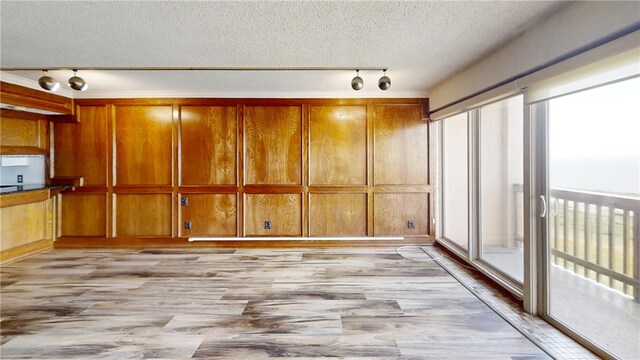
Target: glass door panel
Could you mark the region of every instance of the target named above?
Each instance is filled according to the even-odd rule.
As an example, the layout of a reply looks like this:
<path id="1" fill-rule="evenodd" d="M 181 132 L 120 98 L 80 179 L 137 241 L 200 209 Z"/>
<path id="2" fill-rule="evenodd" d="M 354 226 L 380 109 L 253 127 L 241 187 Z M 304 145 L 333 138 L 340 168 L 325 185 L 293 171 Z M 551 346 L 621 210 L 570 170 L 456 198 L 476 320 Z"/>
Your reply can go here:
<path id="1" fill-rule="evenodd" d="M 480 185 L 479 189 L 480 209 L 480 258 L 522 284 L 524 276 L 523 226 L 523 96 L 519 95 L 490 104 L 480 109 L 479 133 L 479 169 Z"/>
<path id="2" fill-rule="evenodd" d="M 442 120 L 443 132 L 442 190 L 443 222 L 443 236 L 464 249 L 468 249 L 468 138 L 467 112 Z"/>
<path id="3" fill-rule="evenodd" d="M 548 177 L 549 191 L 547 195 L 549 210 L 547 217 L 548 277 L 548 315 L 617 357 L 625 359 L 640 359 L 640 328 L 639 255 L 640 167 L 640 79 L 636 78 L 568 95 L 548 101 Z"/>

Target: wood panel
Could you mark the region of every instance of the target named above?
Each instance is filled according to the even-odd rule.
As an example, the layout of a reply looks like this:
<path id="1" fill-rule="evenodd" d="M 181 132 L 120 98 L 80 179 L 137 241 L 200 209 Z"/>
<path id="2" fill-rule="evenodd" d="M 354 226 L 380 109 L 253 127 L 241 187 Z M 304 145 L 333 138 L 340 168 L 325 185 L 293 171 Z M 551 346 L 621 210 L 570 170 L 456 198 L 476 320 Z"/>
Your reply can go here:
<path id="1" fill-rule="evenodd" d="M 302 194 L 246 194 L 244 203 L 245 215 L 244 221 L 245 227 L 245 235 L 250 236 L 302 236 Z M 265 229 L 265 221 L 271 221 L 271 229 Z"/>
<path id="2" fill-rule="evenodd" d="M 245 184 L 302 184 L 302 169 L 301 106 L 248 106 L 244 108 L 245 120 Z"/>
<path id="3" fill-rule="evenodd" d="M 62 195 L 61 206 L 61 232 L 62 236 L 106 236 L 107 221 L 106 223 L 107 194 L 77 194 L 71 193 Z"/>
<path id="4" fill-rule="evenodd" d="M 320 194 L 310 193 L 309 207 L 310 236 L 366 236 L 367 226 L 367 194 L 345 194 L 341 193 L 329 194 L 324 193 Z"/>
<path id="5" fill-rule="evenodd" d="M 413 105 L 376 105 L 373 110 L 374 134 L 374 185 L 428 185 L 428 122 L 422 119 L 422 107 Z"/>
<path id="6" fill-rule="evenodd" d="M 367 181 L 367 119 L 365 106 L 310 106 L 309 144 L 310 150 L 310 185 L 365 185 Z"/>
<path id="7" fill-rule="evenodd" d="M 54 147 L 59 157 L 63 154 L 67 163 L 56 164 L 56 176 L 84 175 L 95 178 L 71 195 L 64 194 L 65 200 L 78 195 L 77 204 L 63 201 L 63 239 L 76 239 L 85 244 L 104 238 L 115 246 L 155 244 L 182 244 L 187 236 L 320 236 L 425 235 L 416 205 L 384 198 L 404 194 L 429 199 L 427 123 L 420 120 L 426 103 L 419 99 L 78 99 L 78 124 L 55 124 Z M 78 218 L 93 211 L 98 198 L 105 204 L 94 225 L 64 221 L 67 212 Z M 105 152 L 104 161 L 83 159 L 87 152 Z M 106 170 L 81 173 L 77 169 L 93 166 Z M 415 156 L 423 146 L 424 170 Z M 409 215 L 417 228 L 410 231 L 405 227 Z M 180 196 L 189 196 L 190 206 L 180 206 Z M 264 229 L 264 220 L 272 221 L 271 231 Z M 192 231 L 183 228 L 186 220 L 192 221 Z M 254 246 L 271 246 L 271 242 L 253 242 Z M 339 242 L 321 242 L 317 246 L 334 246 Z M 286 242 L 273 242 L 274 246 L 291 246 Z M 422 222 L 427 223 L 428 204 Z M 96 123 L 103 121 L 105 125 L 96 130 Z M 98 234 L 97 228 L 106 229 L 106 234 Z M 317 243 L 310 240 L 299 244 Z"/>
<path id="8" fill-rule="evenodd" d="M 235 106 L 220 106 L 216 107 L 194 106 L 181 107 L 180 113 L 181 137 L 180 145 L 181 149 L 181 185 L 215 185 L 228 184 L 233 185 L 237 183 L 236 157 L 237 149 L 237 115 Z"/>
<path id="9" fill-rule="evenodd" d="M 117 194 L 115 197 L 115 208 L 116 236 L 125 237 L 148 236 L 172 236 L 172 194 Z"/>
<path id="10" fill-rule="evenodd" d="M 27 204 L 44 201 L 50 198 L 50 192 L 47 188 L 42 190 L 24 191 L 20 191 L 12 193 L 4 194 L 0 194 L 0 208 L 9 207 L 18 205 Z"/>
<path id="11" fill-rule="evenodd" d="M 105 238 L 83 237 L 61 237 L 55 243 L 54 249 L 101 249 L 105 248 L 130 249 L 188 248 L 302 248 L 327 248 L 350 247 L 381 247 L 385 248 L 419 244 L 434 245 L 434 239 L 425 237 L 408 237 L 404 239 L 384 241 L 376 240 L 317 240 L 317 238 L 309 238 L 302 241 L 292 238 L 292 240 L 254 240 L 247 238 L 240 241 L 208 241 L 190 242 L 185 238 L 172 239 L 168 238 Z"/>
<path id="12" fill-rule="evenodd" d="M 424 193 L 402 193 L 394 194 L 384 193 L 384 194 L 374 194 L 374 233 L 376 236 L 385 235 L 427 235 L 429 226 L 428 198 L 428 194 Z M 414 221 L 414 228 L 410 229 L 407 225 L 408 221 Z"/>
<path id="13" fill-rule="evenodd" d="M 58 123 L 54 124 L 55 173 L 56 177 L 77 176 L 83 176 L 85 186 L 107 186 L 107 146 L 108 142 L 107 111 L 105 106 L 84 106 L 78 108 L 77 115 L 81 123 Z"/>
<path id="14" fill-rule="evenodd" d="M 68 98 L 48 92 L 33 89 L 5 82 L 0 82 L 0 98 L 2 98 L 2 103 L 9 104 L 19 107 L 29 108 L 49 111 L 62 114 L 73 114 L 73 99 Z"/>
<path id="15" fill-rule="evenodd" d="M 46 200 L 32 203 L 0 208 L 0 247 L 0 251 L 3 251 L 35 242 L 40 240 L 51 239 L 51 232 L 47 231 L 51 225 L 47 223 L 53 220 L 48 213 L 52 211 L 51 200 L 46 198 Z"/>
<path id="16" fill-rule="evenodd" d="M 46 148 L 44 146 L 44 142 L 46 135 L 46 122 L 7 117 L 0 117 L 0 143 L 3 147 L 7 147 L 11 146 L 16 147 L 27 147 L 38 148 L 46 152 Z"/>
<path id="17" fill-rule="evenodd" d="M 116 185 L 172 185 L 173 147 L 172 106 L 116 106 L 115 111 L 115 119 Z"/>
<path id="18" fill-rule="evenodd" d="M 181 199 L 185 197 L 188 199 L 188 205 L 184 206 L 180 206 L 180 236 L 185 236 L 189 237 L 198 236 L 237 236 L 237 220 L 236 201 L 237 197 L 234 192 L 233 194 L 181 194 Z M 192 226 L 191 230 L 184 229 L 184 221 L 191 221 Z"/>
<path id="19" fill-rule="evenodd" d="M 53 239 L 43 239 L 14 247 L 9 249 L 0 251 L 0 265 L 4 266 L 16 261 L 50 250 L 53 248 Z"/>

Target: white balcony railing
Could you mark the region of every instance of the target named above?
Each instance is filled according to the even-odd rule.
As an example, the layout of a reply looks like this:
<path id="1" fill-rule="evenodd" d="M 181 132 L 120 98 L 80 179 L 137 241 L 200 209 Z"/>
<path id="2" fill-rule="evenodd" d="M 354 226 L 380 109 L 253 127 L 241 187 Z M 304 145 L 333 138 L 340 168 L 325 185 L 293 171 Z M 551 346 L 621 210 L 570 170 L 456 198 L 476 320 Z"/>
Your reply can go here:
<path id="1" fill-rule="evenodd" d="M 640 199 L 610 194 L 596 193 L 566 189 L 550 189 L 549 230 L 552 263 L 633 297 L 636 301 L 640 301 Z M 516 184 L 513 189 L 516 197 L 522 197 L 522 185 Z M 518 220 L 523 214 L 514 214 Z"/>

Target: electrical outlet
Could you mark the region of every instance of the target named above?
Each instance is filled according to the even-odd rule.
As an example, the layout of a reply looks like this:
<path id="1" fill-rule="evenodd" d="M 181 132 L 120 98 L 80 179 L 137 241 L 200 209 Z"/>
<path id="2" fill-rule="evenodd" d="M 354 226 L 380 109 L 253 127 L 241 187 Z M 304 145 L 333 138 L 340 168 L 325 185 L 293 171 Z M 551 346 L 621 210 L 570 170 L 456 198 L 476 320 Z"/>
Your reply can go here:
<path id="1" fill-rule="evenodd" d="M 187 206 L 189 205 L 189 201 L 188 197 L 182 197 L 181 200 L 181 206 Z"/>
<path id="2" fill-rule="evenodd" d="M 408 220 L 407 223 L 407 227 L 410 229 L 414 229 L 415 225 L 414 221 L 412 220 Z"/>
<path id="3" fill-rule="evenodd" d="M 192 229 L 192 225 L 191 221 L 186 221 L 185 220 L 184 225 L 185 230 L 190 230 Z"/>
<path id="4" fill-rule="evenodd" d="M 268 220 L 264 222 L 264 229 L 270 230 L 271 228 L 271 221 Z"/>
<path id="5" fill-rule="evenodd" d="M 17 175 L 17 183 L 23 183 L 23 175 Z"/>

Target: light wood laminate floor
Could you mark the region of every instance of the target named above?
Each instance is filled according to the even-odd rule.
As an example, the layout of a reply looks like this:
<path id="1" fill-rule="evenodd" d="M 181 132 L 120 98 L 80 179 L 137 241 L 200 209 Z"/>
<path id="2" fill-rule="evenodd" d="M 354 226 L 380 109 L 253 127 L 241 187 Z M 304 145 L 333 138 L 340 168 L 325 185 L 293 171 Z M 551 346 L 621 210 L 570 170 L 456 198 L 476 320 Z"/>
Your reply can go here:
<path id="1" fill-rule="evenodd" d="M 1 268 L 1 335 L 0 358 L 5 359 L 105 359 L 143 358 L 156 359 L 214 359 L 307 358 L 330 357 L 357 359 L 549 359 L 548 355 L 505 321 L 434 262 L 410 261 L 398 255 L 395 248 L 371 249 L 352 248 L 348 249 L 297 249 L 275 250 L 249 249 L 222 249 L 107 251 L 55 250 Z M 426 256 L 417 247 L 415 257 Z"/>

